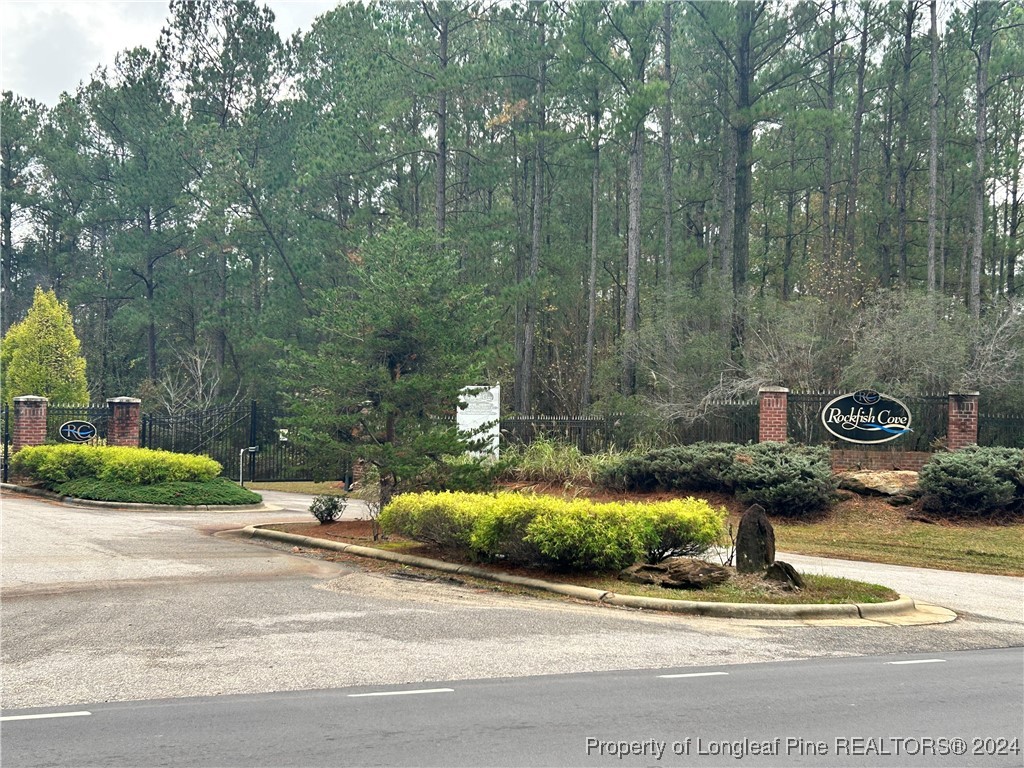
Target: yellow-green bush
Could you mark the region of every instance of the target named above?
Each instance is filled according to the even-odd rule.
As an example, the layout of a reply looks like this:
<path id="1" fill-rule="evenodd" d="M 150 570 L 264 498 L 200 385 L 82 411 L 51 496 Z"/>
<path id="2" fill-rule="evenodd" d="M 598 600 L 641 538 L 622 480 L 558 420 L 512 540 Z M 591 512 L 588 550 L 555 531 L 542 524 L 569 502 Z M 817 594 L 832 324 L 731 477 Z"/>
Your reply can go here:
<path id="1" fill-rule="evenodd" d="M 394 533 L 416 540 L 434 544 L 445 549 L 466 550 L 470 548 L 470 539 L 477 512 L 472 500 L 478 497 L 474 494 L 459 492 L 425 492 L 416 494 L 403 494 L 394 498 L 381 514 L 380 519 L 381 528 L 385 534 Z"/>
<path id="2" fill-rule="evenodd" d="M 647 562 L 656 563 L 669 556 L 680 555 L 694 556 L 703 554 L 720 540 L 724 532 L 726 512 L 724 508 L 714 508 L 706 500 L 689 497 L 659 503 L 655 505 L 632 504 L 633 512 L 643 531 L 644 552 Z"/>
<path id="3" fill-rule="evenodd" d="M 634 516 L 630 515 L 627 505 L 607 504 L 595 504 L 580 500 L 551 505 L 540 511 L 527 527 L 527 540 L 535 544 L 543 555 L 557 567 L 576 570 L 599 571 L 625 568 L 639 560 L 643 553 L 642 527 Z"/>
<path id="4" fill-rule="evenodd" d="M 514 494 L 426 493 L 397 496 L 381 515 L 383 531 L 457 550 L 469 557 L 580 570 L 606 570 L 623 568 L 644 557 L 657 560 L 672 554 L 698 554 L 717 542 L 724 529 L 725 509 L 714 509 L 706 501 L 690 499 L 644 504 L 595 503 L 583 500 L 567 501 L 551 497 Z"/>
<path id="5" fill-rule="evenodd" d="M 551 501 L 548 497 L 503 493 L 488 498 L 488 504 L 480 504 L 479 496 L 475 502 L 478 509 L 471 538 L 471 545 L 474 556 L 487 560 L 503 560 L 514 563 L 531 564 L 543 562 L 544 558 L 537 546 L 527 538 L 528 526 L 546 502 Z"/>
<path id="6" fill-rule="evenodd" d="M 24 447 L 11 457 L 11 472 L 16 475 L 28 477 L 39 482 L 50 483 L 60 483 L 82 478 L 96 477 L 102 462 L 101 455 L 89 446 L 64 444 Z"/>
<path id="7" fill-rule="evenodd" d="M 209 457 L 138 448 L 82 445 L 43 445 L 23 448 L 11 458 L 11 468 L 14 473 L 47 485 L 57 484 L 81 478 L 96 478 L 102 481 L 139 485 L 147 485 L 168 482 L 204 482 L 216 478 L 222 470 L 221 465 Z"/>

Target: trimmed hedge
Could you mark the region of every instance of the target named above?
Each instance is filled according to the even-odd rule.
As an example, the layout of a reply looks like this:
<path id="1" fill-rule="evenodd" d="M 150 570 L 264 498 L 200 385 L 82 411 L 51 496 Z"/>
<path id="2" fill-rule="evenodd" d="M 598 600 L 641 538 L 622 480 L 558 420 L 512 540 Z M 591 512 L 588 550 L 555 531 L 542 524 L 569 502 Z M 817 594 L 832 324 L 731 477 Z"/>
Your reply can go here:
<path id="1" fill-rule="evenodd" d="M 693 498 L 648 504 L 612 504 L 505 493 L 486 495 L 457 493 L 404 494 L 395 498 L 380 515 L 383 532 L 397 534 L 452 550 L 474 559 L 504 561 L 527 565 L 546 565 L 567 570 L 604 571 L 624 568 L 645 557 L 653 562 L 673 554 L 700 554 L 718 542 L 724 530 L 725 510 L 712 508 L 707 502 Z"/>
<path id="2" fill-rule="evenodd" d="M 926 507 L 930 512 L 958 516 L 981 516 L 1006 512 L 1024 512 L 1024 450 L 1008 448 L 984 448 L 973 446 L 954 452 L 936 454 L 922 469 L 919 475 L 919 485 L 925 496 Z"/>
<path id="3" fill-rule="evenodd" d="M 526 527 L 526 540 L 535 545 L 544 557 L 556 567 L 569 570 L 592 571 L 620 570 L 638 561 L 644 554 L 643 526 L 629 512 L 627 505 L 607 504 L 594 504 L 576 499 L 570 502 L 543 504 Z"/>
<path id="4" fill-rule="evenodd" d="M 230 505 L 258 504 L 263 500 L 260 495 L 240 487 L 224 477 L 202 482 L 172 482 L 142 485 L 102 481 L 95 478 L 80 478 L 56 485 L 53 490 L 61 495 L 76 498 L 113 502 L 183 506 Z"/>
<path id="5" fill-rule="evenodd" d="M 20 449 L 11 459 L 11 469 L 14 474 L 27 477 L 52 489 L 58 484 L 83 478 L 95 478 L 104 482 L 137 485 L 148 485 L 172 482 L 204 482 L 213 480 L 221 474 L 222 466 L 210 457 L 139 448 L 80 445 L 42 445 Z"/>
<path id="6" fill-rule="evenodd" d="M 660 489 L 722 492 L 735 493 L 743 502 L 760 504 L 771 514 L 783 516 L 800 516 L 820 510 L 830 503 L 837 488 L 827 447 L 767 442 L 748 446 L 726 443 L 699 443 L 650 451 L 644 455 L 627 457 L 608 468 L 601 476 L 602 483 L 611 489 L 648 491 Z"/>

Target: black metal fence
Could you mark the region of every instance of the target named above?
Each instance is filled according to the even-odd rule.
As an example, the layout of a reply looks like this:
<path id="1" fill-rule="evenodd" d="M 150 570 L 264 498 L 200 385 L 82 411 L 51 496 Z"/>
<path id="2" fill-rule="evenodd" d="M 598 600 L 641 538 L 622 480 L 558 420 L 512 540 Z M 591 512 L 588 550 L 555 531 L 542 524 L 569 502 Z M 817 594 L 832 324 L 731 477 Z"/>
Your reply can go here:
<path id="1" fill-rule="evenodd" d="M 109 418 L 109 407 L 104 404 L 94 404 L 90 405 L 69 405 L 49 406 L 47 410 L 47 420 L 46 441 L 49 445 L 67 442 L 60 435 L 60 426 L 73 421 L 83 421 L 91 423 L 96 429 L 96 436 L 88 442 L 95 444 L 103 444 L 107 436 L 107 430 Z"/>
<path id="2" fill-rule="evenodd" d="M 1016 448 L 1024 448 L 1024 414 L 987 414 L 983 412 L 979 414 L 979 429 L 978 442 L 979 446 L 992 446 Z"/>
<path id="3" fill-rule="evenodd" d="M 758 405 L 755 400 L 714 403 L 713 409 L 696 418 L 656 420 L 649 417 L 630 414 L 615 414 L 589 417 L 581 416 L 572 417 L 541 415 L 504 417 L 499 421 L 503 445 L 526 445 L 538 439 L 552 440 L 577 446 L 582 453 L 597 453 L 614 448 L 625 449 L 644 443 L 656 446 L 700 442 L 725 442 L 746 443 L 756 441 L 758 436 Z"/>
<path id="4" fill-rule="evenodd" d="M 727 442 L 743 444 L 757 442 L 759 434 L 759 405 L 756 401 L 724 401 L 711 404 L 711 410 L 695 420 L 676 421 L 672 433 L 675 442 L 685 444 L 697 442 Z"/>
<path id="5" fill-rule="evenodd" d="M 943 394 L 900 398 L 912 414 L 912 432 L 889 442 L 875 445 L 856 445 L 857 449 L 885 451 L 934 451 L 938 441 L 945 437 L 947 430 L 948 397 Z M 825 429 L 821 416 L 824 406 L 843 393 L 814 392 L 810 393 L 789 393 L 787 408 L 787 427 L 789 440 L 809 445 L 831 445 L 835 447 L 852 447 L 848 443 L 838 440 Z"/>
<path id="6" fill-rule="evenodd" d="M 172 415 L 143 414 L 141 428 L 141 446 L 178 452 L 207 454 L 223 465 L 225 475 L 249 481 L 310 480 L 317 474 L 308 455 L 290 439 L 287 415 L 258 406 L 255 402 Z M 758 436 L 758 405 L 756 401 L 726 401 L 713 404 L 712 409 L 697 419 L 653 420 L 647 417 L 624 414 L 591 417 L 513 416 L 500 419 L 502 445 L 525 445 L 541 437 L 575 445 L 585 454 L 616 448 L 625 449 L 643 442 L 654 446 L 700 442 L 756 443 Z M 913 432 L 888 443 L 862 448 L 883 451 L 931 451 L 946 434 L 948 396 L 903 397 L 913 416 Z M 788 433 L 791 440 L 803 443 L 841 445 L 824 428 L 820 416 L 823 407 L 838 394 L 820 393 L 791 393 L 788 398 Z M 979 445 L 1024 448 L 1024 414 L 989 414 L 979 413 Z M 47 421 L 47 443 L 62 442 L 58 429 L 68 421 L 88 421 L 97 428 L 97 443 L 106 438 L 109 409 L 106 405 L 49 407 Z M 6 482 L 12 418 L 8 406 L 3 406 L 3 477 Z M 348 474 L 348 467 L 338 467 L 339 478 Z"/>
<path id="7" fill-rule="evenodd" d="M 309 480 L 314 476 L 305 452 L 288 439 L 288 430 L 280 425 L 285 415 L 273 412 L 253 402 L 247 405 L 235 405 L 171 415 L 145 414 L 142 419 L 140 442 L 143 447 L 186 453 L 205 454 L 219 462 L 225 475 L 247 481 Z"/>

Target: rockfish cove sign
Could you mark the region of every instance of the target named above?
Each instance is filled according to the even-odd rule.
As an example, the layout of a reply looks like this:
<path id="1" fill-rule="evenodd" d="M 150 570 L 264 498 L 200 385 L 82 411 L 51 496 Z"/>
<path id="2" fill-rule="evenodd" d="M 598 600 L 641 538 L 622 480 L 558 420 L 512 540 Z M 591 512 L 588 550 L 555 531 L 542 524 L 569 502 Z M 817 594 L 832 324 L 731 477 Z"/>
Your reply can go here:
<path id="1" fill-rule="evenodd" d="M 824 406 L 821 415 L 822 422 L 828 432 L 844 441 L 862 444 L 874 444 L 888 442 L 911 432 L 911 414 L 907 406 L 898 400 L 878 393 L 872 390 L 860 390 L 834 399 Z"/>

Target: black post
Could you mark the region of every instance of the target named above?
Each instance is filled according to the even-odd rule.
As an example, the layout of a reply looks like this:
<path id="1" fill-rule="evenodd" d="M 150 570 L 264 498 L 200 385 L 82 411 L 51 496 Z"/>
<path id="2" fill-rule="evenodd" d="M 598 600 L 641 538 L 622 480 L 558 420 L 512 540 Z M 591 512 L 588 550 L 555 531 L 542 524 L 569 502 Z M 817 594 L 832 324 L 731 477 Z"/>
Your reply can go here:
<path id="1" fill-rule="evenodd" d="M 255 477 L 256 457 L 258 426 L 258 412 L 256 399 L 251 401 L 250 422 L 249 447 L 249 475 L 248 479 L 250 483 L 254 481 Z"/>

